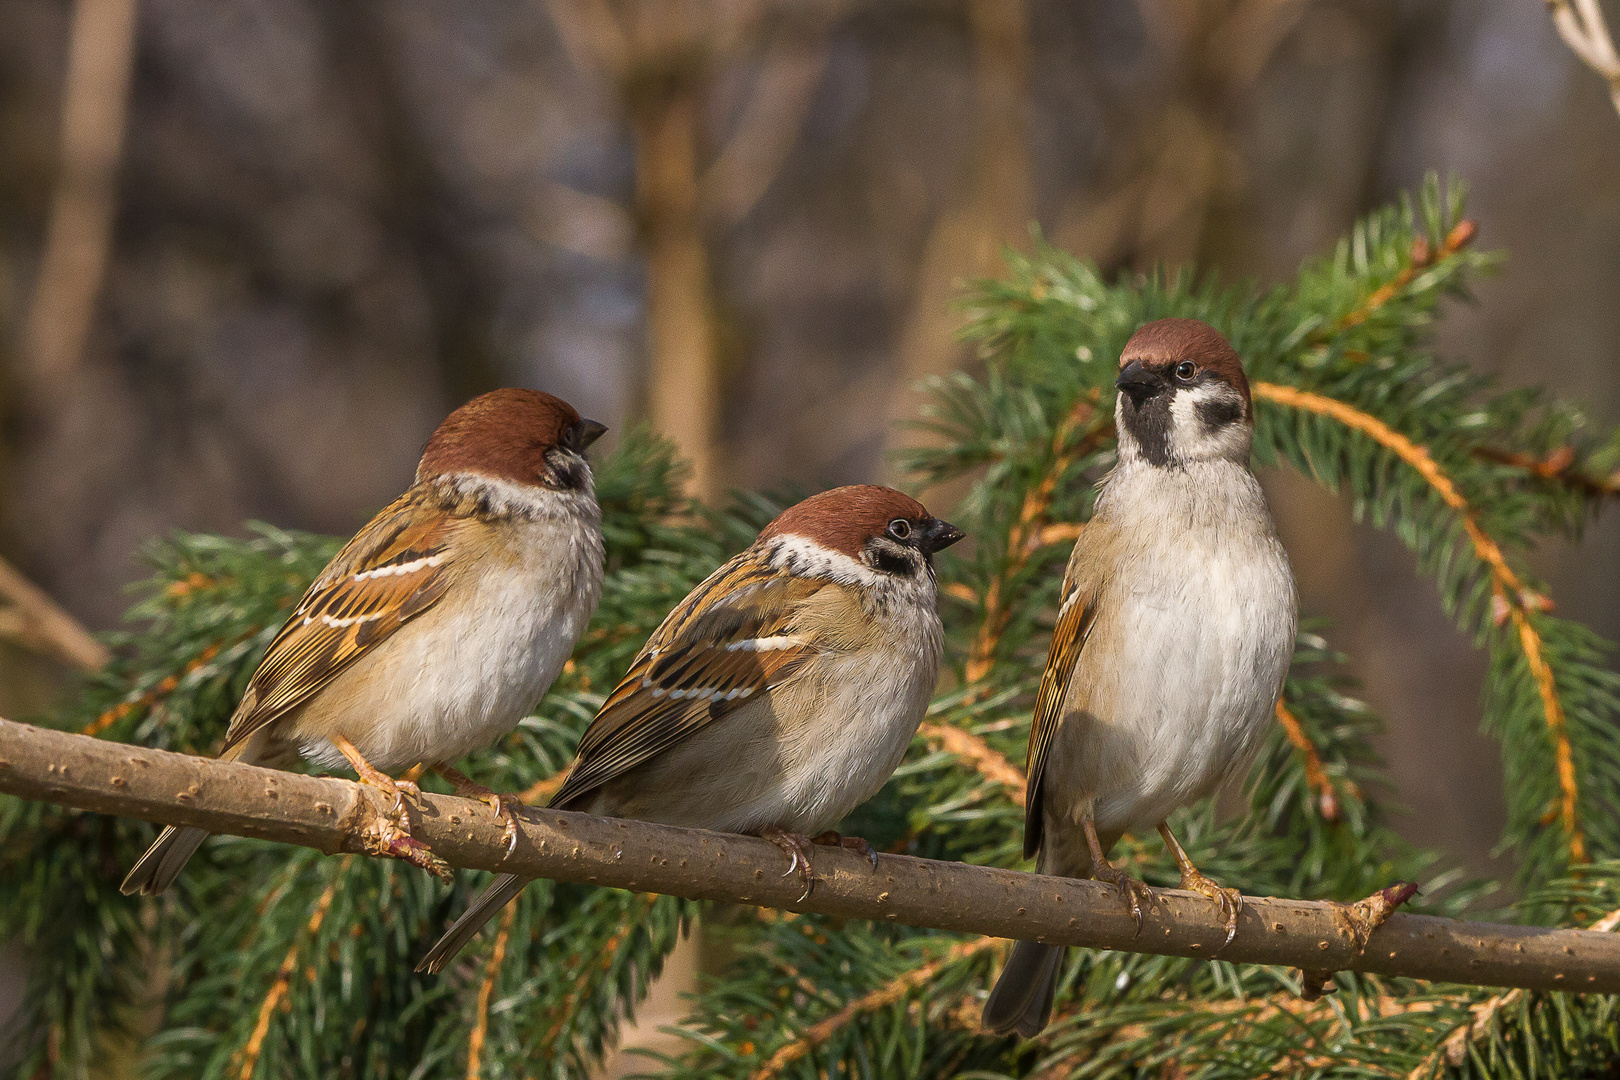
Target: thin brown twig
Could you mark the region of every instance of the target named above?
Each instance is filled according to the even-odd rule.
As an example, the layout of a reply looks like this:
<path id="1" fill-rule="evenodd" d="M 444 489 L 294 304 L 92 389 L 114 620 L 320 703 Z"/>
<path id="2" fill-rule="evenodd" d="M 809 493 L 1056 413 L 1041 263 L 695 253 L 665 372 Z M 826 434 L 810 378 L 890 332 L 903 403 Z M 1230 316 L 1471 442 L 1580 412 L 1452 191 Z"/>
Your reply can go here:
<path id="1" fill-rule="evenodd" d="M 1323 766 L 1319 752 L 1306 733 L 1298 720 L 1288 708 L 1284 700 L 1279 699 L 1275 707 L 1275 715 L 1290 742 L 1299 750 L 1304 759 L 1304 765 L 1308 784 L 1318 791 L 1319 806 L 1323 819 L 1336 823 L 1339 815 L 1338 793 Z"/>
<path id="2" fill-rule="evenodd" d="M 938 742 L 942 748 L 973 768 L 988 779 L 1006 788 L 1009 799 L 1021 807 L 1025 805 L 1027 785 L 1023 772 L 981 738 L 953 725 L 925 721 L 919 728 L 919 734 L 929 740 Z"/>
<path id="3" fill-rule="evenodd" d="M 1461 1024 L 1445 1037 L 1433 1052 L 1408 1074 L 1407 1080 L 1427 1080 L 1437 1073 L 1442 1064 L 1459 1065 L 1467 1055 L 1470 1044 L 1485 1036 L 1489 1031 L 1497 1015 L 1519 1002 L 1527 992 L 1522 989 L 1514 989 L 1494 996 L 1471 1008 L 1472 1016 L 1469 1022 Z M 1597 932 L 1613 932 L 1620 924 L 1620 909 L 1616 909 L 1601 918 L 1588 929 Z"/>
<path id="4" fill-rule="evenodd" d="M 1570 446 L 1561 446 L 1542 458 L 1488 447 L 1477 447 L 1473 452 L 1476 457 L 1524 470 L 1542 479 L 1557 481 L 1592 497 L 1620 496 L 1620 469 L 1606 476 L 1595 477 L 1572 469 L 1578 453 Z"/>
<path id="5" fill-rule="evenodd" d="M 53 656 L 72 666 L 88 671 L 100 670 L 110 659 L 110 651 L 75 619 L 7 562 L 0 558 L 0 599 L 10 604 L 0 613 L 8 617 L 0 629 L 30 648 Z"/>
<path id="6" fill-rule="evenodd" d="M 259 1010 L 255 1027 L 243 1051 L 239 1080 L 252 1080 L 274 1013 L 288 991 L 302 943 L 297 941 L 288 951 Z M 318 931 L 334 899 L 337 887 L 354 856 L 348 856 L 343 861 L 333 878 L 316 902 L 306 928 L 306 937 L 313 938 Z"/>
<path id="7" fill-rule="evenodd" d="M 769 1080 L 782 1074 L 785 1069 L 826 1043 L 837 1031 L 861 1014 L 875 1012 L 903 999 L 913 989 L 930 981 L 947 966 L 1001 945 L 996 939 L 984 938 L 953 945 L 944 956 L 904 973 L 878 989 L 849 1002 L 836 1012 L 806 1029 L 800 1037 L 779 1049 L 757 1070 L 751 1075 L 750 1080 Z"/>
<path id="8" fill-rule="evenodd" d="M 1544 657 L 1542 639 L 1531 621 L 1531 614 L 1549 609 L 1548 599 L 1525 587 L 1508 564 L 1499 545 L 1480 526 L 1473 509 L 1425 448 L 1375 417 L 1337 399 L 1279 384 L 1256 382 L 1251 389 L 1255 397 L 1333 419 L 1376 440 L 1417 471 L 1449 507 L 1458 514 L 1478 558 L 1488 567 L 1492 580 L 1494 614 L 1499 626 L 1511 619 L 1542 702 L 1546 725 L 1553 744 L 1561 796 L 1559 816 L 1567 836 L 1572 863 L 1589 862 L 1584 834 L 1578 822 L 1578 784 L 1567 723 L 1553 672 Z"/>
<path id="9" fill-rule="evenodd" d="M 1452 228 L 1437 251 L 1433 249 L 1427 237 L 1420 235 L 1413 242 L 1408 263 L 1388 282 L 1376 289 L 1356 308 L 1338 320 L 1331 329 L 1320 333 L 1312 341 L 1318 344 L 1335 334 L 1363 323 L 1385 304 L 1409 285 L 1420 271 L 1457 254 L 1472 242 L 1478 232 L 1476 222 L 1464 219 Z"/>
<path id="10" fill-rule="evenodd" d="M 504 958 L 517 905 L 507 904 L 502 913 L 498 929 L 490 956 L 486 963 L 484 976 L 477 996 L 475 1026 L 469 1038 L 468 1063 L 466 1074 L 467 1080 L 480 1080 L 481 1070 L 481 1056 L 487 1033 L 490 1000 Z"/>

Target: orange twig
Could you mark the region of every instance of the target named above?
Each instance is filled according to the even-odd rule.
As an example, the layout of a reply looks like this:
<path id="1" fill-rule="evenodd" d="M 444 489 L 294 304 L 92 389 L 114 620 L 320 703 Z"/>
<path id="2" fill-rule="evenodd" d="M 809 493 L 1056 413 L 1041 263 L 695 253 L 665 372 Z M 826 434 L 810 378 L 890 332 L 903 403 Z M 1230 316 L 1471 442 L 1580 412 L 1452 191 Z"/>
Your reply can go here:
<path id="1" fill-rule="evenodd" d="M 1542 479 L 1557 481 L 1595 497 L 1620 495 L 1620 470 L 1602 478 L 1570 471 L 1577 458 L 1576 450 L 1568 446 L 1561 446 L 1543 458 L 1487 447 L 1477 448 L 1474 452 L 1477 457 L 1522 469 Z"/>
<path id="2" fill-rule="evenodd" d="M 468 1064 L 466 1074 L 467 1080 L 479 1080 L 481 1072 L 481 1055 L 487 1032 L 490 1000 L 499 971 L 503 962 L 517 905 L 509 903 L 503 911 L 491 954 L 486 964 L 484 977 L 479 990 L 476 1007 L 476 1023 L 469 1039 Z"/>
<path id="3" fill-rule="evenodd" d="M 100 714 L 96 719 L 82 729 L 81 734 L 96 736 L 137 709 L 152 706 L 172 692 L 178 687 L 183 678 L 211 662 L 218 654 L 226 642 L 222 640 L 209 644 L 195 657 L 184 665 L 180 673 L 170 675 L 161 680 L 151 689 L 116 705 Z M 258 628 L 253 628 L 230 643 L 235 644 L 258 633 Z"/>
<path id="4" fill-rule="evenodd" d="M 1487 1035 L 1496 1015 L 1517 1003 L 1527 992 L 1522 989 L 1514 989 L 1494 996 L 1472 1007 L 1472 1019 L 1456 1028 L 1408 1075 L 1407 1080 L 1427 1080 L 1438 1072 L 1442 1064 L 1459 1065 L 1467 1055 L 1469 1044 Z M 1615 909 L 1588 928 L 1600 932 L 1611 932 L 1620 926 L 1620 909 Z"/>
<path id="5" fill-rule="evenodd" d="M 1512 620 L 1541 698 L 1546 724 L 1553 743 L 1562 798 L 1559 816 L 1568 835 L 1572 862 L 1589 862 L 1584 836 L 1577 818 L 1578 785 L 1566 720 L 1552 670 L 1543 657 L 1542 639 L 1530 620 L 1531 613 L 1547 610 L 1551 602 L 1523 585 L 1508 564 L 1498 544 L 1480 527 L 1470 505 L 1425 449 L 1380 420 L 1337 399 L 1283 385 L 1262 382 L 1252 385 L 1254 397 L 1329 417 L 1374 439 L 1415 469 L 1459 516 L 1478 558 L 1485 563 L 1491 573 L 1497 624 Z"/>
<path id="6" fill-rule="evenodd" d="M 243 1051 L 242 1066 L 239 1074 L 240 1080 L 251 1080 L 274 1014 L 287 992 L 302 943 L 295 943 L 289 950 L 279 968 L 269 991 L 261 1005 L 255 1027 Z M 332 880 L 317 900 L 306 928 L 306 935 L 312 938 L 318 931 L 333 901 L 338 884 L 353 857 L 347 856 Z"/>
<path id="7" fill-rule="evenodd" d="M 1473 240 L 1477 234 L 1477 224 L 1470 220 L 1462 220 L 1449 232 L 1438 251 L 1432 251 L 1428 237 L 1420 235 L 1413 241 L 1410 262 L 1390 280 L 1370 294 L 1363 303 L 1338 321 L 1334 331 L 1342 331 L 1365 322 L 1369 317 L 1411 283 L 1419 271 L 1456 254 Z"/>
<path id="8" fill-rule="evenodd" d="M 1070 523 L 1050 526 L 1045 520 L 1060 481 L 1071 465 L 1111 432 L 1112 425 L 1100 426 L 1070 446 L 1074 433 L 1090 420 L 1094 413 L 1098 394 L 1094 392 L 1079 399 L 1053 435 L 1052 446 L 1053 462 L 1038 484 L 1026 494 L 1018 518 L 1009 529 L 1007 541 L 1007 558 L 1000 574 L 992 580 L 984 596 L 984 617 L 965 666 L 965 679 L 972 684 L 982 680 L 992 668 L 995 648 L 1011 614 L 1010 606 L 1003 604 L 1003 591 L 1033 554 L 1043 546 L 1077 538 L 1081 525 Z"/>
<path id="9" fill-rule="evenodd" d="M 930 981 L 945 967 L 1000 945 L 998 939 L 982 938 L 975 941 L 959 943 L 951 947 L 944 956 L 905 973 L 878 989 L 848 1003 L 841 1009 L 810 1027 L 796 1040 L 779 1049 L 763 1066 L 752 1074 L 751 1080 L 766 1080 L 781 1075 L 786 1068 L 823 1045 L 841 1028 L 862 1013 L 875 1012 L 903 999 L 911 990 Z"/>
<path id="10" fill-rule="evenodd" d="M 1319 805 L 1322 816 L 1326 821 L 1334 822 L 1338 821 L 1339 809 L 1337 793 L 1323 766 L 1318 751 L 1304 731 L 1302 726 L 1280 698 L 1275 707 L 1276 716 L 1290 742 L 1298 749 L 1304 758 L 1307 783 L 1319 792 Z"/>
<path id="11" fill-rule="evenodd" d="M 1027 784 L 1023 772 L 981 738 L 952 725 L 930 722 L 920 725 L 919 734 L 930 740 L 939 742 L 943 748 L 974 768 L 987 778 L 1005 787 L 1009 798 L 1021 807 L 1025 805 Z"/>
<path id="12" fill-rule="evenodd" d="M 537 781 L 520 793 L 519 798 L 525 805 L 532 805 L 549 798 L 562 784 L 568 773 L 568 768 L 564 769 Z"/>

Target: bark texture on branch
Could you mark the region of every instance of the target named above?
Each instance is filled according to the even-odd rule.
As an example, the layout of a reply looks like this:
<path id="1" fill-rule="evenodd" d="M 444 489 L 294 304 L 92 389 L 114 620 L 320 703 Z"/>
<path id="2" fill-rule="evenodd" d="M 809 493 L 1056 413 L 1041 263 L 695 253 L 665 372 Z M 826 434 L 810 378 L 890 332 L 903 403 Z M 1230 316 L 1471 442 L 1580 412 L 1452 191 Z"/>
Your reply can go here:
<path id="1" fill-rule="evenodd" d="M 453 866 L 963 932 L 1116 950 L 1298 967 L 1318 971 L 1347 969 L 1445 982 L 1545 990 L 1620 992 L 1620 934 L 1467 922 L 1396 912 L 1374 932 L 1363 951 L 1330 903 L 1247 897 L 1235 940 L 1220 950 L 1224 929 L 1214 904 L 1189 892 L 1160 890 L 1138 933 L 1114 889 L 1101 883 L 883 854 L 876 872 L 860 855 L 837 848 L 816 849 L 818 885 L 802 903 L 798 878 L 782 876 L 783 853 L 764 840 L 551 810 L 528 810 L 516 850 L 506 854 L 501 821 L 484 803 L 428 794 L 411 813 L 413 833 Z M 305 845 L 328 853 L 370 851 L 390 801 L 381 793 L 346 780 L 295 774 L 165 752 L 0 720 L 0 791 L 88 810 Z"/>

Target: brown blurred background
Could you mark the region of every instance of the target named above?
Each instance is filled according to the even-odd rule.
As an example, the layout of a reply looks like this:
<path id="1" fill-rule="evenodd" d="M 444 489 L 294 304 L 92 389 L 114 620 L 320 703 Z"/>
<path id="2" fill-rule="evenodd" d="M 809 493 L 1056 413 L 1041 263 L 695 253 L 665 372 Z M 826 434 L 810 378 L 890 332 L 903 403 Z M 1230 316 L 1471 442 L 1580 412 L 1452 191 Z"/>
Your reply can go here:
<path id="1" fill-rule="evenodd" d="M 140 542 L 175 529 L 240 532 L 244 519 L 347 534 L 408 482 L 417 452 L 438 418 L 472 394 L 507 383 L 547 388 L 618 430 L 649 418 L 694 457 L 700 490 L 883 478 L 919 377 L 973 361 L 951 338 L 959 283 L 998 271 L 1001 246 L 1028 247 L 1028 225 L 1113 272 L 1188 262 L 1267 283 L 1283 281 L 1364 213 L 1435 169 L 1471 180 L 1482 246 L 1511 253 L 1506 274 L 1480 284 L 1477 307 L 1453 306 L 1438 338 L 1444 355 L 1587 402 L 1596 421 L 1620 422 L 1620 124 L 1603 83 L 1562 44 L 1541 0 L 797 0 L 528 0 L 356 0 L 0 0 L 0 553 L 92 629 L 117 625 Z M 1409 834 L 1488 874 L 1503 818 L 1495 747 L 1477 732 L 1482 665 L 1394 539 L 1351 524 L 1344 503 L 1295 476 L 1268 477 L 1310 614 L 1325 614 L 1390 728 L 1385 744 Z M 1537 554 L 1561 611 L 1620 638 L 1620 530 L 1611 517 L 1577 546 Z M 0 643 L 0 710 L 22 713 L 43 703 L 66 669 Z"/>

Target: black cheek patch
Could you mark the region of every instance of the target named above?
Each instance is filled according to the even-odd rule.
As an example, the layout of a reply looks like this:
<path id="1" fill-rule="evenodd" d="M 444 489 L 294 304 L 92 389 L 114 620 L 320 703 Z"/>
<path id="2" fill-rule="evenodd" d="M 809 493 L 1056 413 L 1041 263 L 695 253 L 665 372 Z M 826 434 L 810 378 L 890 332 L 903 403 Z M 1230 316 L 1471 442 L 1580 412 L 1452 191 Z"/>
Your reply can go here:
<path id="1" fill-rule="evenodd" d="M 903 555 L 881 545 L 873 549 L 872 560 L 875 569 L 881 572 L 894 575 L 909 575 L 912 570 L 912 562 Z"/>
<path id="2" fill-rule="evenodd" d="M 1243 418 L 1244 410 L 1242 402 L 1226 395 L 1217 398 L 1198 402 L 1196 406 L 1197 417 L 1208 429 L 1217 429 L 1239 421 Z"/>
<path id="3" fill-rule="evenodd" d="M 1144 459 L 1154 466 L 1164 467 L 1170 465 L 1171 424 L 1170 407 L 1171 393 L 1161 393 L 1147 399 L 1138 407 L 1126 397 L 1119 420 L 1136 440 Z"/>

